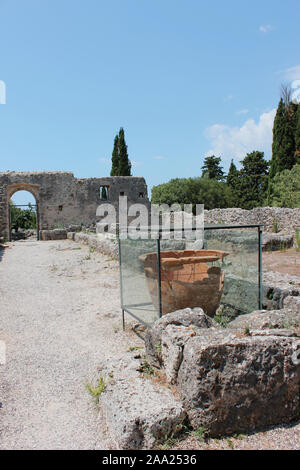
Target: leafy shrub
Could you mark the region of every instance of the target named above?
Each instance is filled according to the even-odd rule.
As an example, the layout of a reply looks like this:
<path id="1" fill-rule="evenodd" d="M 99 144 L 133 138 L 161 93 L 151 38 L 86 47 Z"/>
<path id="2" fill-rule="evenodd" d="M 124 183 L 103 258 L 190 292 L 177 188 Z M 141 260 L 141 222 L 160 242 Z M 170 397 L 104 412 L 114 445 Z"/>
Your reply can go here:
<path id="1" fill-rule="evenodd" d="M 152 204 L 166 204 L 171 205 L 176 203 L 182 205 L 182 209 L 184 204 L 193 204 L 193 210 L 195 210 L 195 204 L 204 204 L 206 210 L 207 209 L 233 207 L 233 197 L 232 190 L 226 183 L 218 181 L 214 179 L 204 178 L 196 177 L 198 178 L 180 178 L 172 179 L 167 183 L 152 187 Z"/>
<path id="2" fill-rule="evenodd" d="M 36 228 L 36 214 L 33 208 L 29 203 L 28 207 L 29 208 L 25 210 L 15 206 L 11 200 L 10 204 L 11 224 L 11 228 L 16 232 L 20 229 L 24 230 Z"/>
<path id="3" fill-rule="evenodd" d="M 295 208 L 300 207 L 300 164 L 296 164 L 291 170 L 285 170 L 280 173 L 276 174 L 272 181 L 272 206 L 286 207 Z"/>

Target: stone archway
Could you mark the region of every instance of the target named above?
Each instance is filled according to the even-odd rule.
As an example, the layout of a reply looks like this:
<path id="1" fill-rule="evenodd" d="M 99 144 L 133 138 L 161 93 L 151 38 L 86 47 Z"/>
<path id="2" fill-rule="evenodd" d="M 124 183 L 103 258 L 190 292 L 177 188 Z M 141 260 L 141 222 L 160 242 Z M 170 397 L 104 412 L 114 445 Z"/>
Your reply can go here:
<path id="1" fill-rule="evenodd" d="M 11 198 L 16 192 L 21 191 L 27 191 L 33 195 L 35 199 L 36 203 L 36 210 L 37 240 L 39 240 L 40 224 L 40 202 L 39 193 L 40 187 L 37 185 L 22 183 L 15 184 L 9 185 L 7 187 L 6 202 L 7 200 L 6 217 L 6 222 L 8 229 L 8 241 L 12 240 L 11 239 L 10 215 L 10 208 L 9 203 Z"/>
<path id="2" fill-rule="evenodd" d="M 127 197 L 128 207 L 135 203 L 142 203 L 148 207 L 150 203 L 147 196 L 147 186 L 143 177 L 111 177 L 75 178 L 72 172 L 48 172 L 44 171 L 30 172 L 20 172 L 8 171 L 0 174 L 0 238 L 10 239 L 9 226 L 9 200 L 14 193 L 20 190 L 29 191 L 36 200 L 38 216 L 37 218 L 38 230 L 49 230 L 62 227 L 68 229 L 69 225 L 95 226 L 99 219 L 96 214 L 98 206 L 108 202 L 114 206 L 117 212 L 119 208 L 119 198 L 121 194 Z M 102 190 L 104 186 L 106 199 L 102 200 Z"/>

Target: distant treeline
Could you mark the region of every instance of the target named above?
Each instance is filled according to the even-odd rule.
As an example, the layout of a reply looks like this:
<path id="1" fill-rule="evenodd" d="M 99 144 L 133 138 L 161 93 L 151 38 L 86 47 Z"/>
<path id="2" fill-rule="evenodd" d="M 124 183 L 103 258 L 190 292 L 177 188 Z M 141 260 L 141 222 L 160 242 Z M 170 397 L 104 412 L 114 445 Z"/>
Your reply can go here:
<path id="1" fill-rule="evenodd" d="M 245 209 L 250 209 L 261 206 L 300 207 L 300 104 L 291 102 L 289 94 L 283 94 L 278 106 L 274 122 L 273 132 L 272 156 L 271 161 L 265 160 L 263 152 L 255 151 L 247 154 L 241 162 L 241 167 L 239 170 L 232 159 L 228 174 L 224 173 L 221 163 L 222 159 L 213 155 L 205 157 L 201 176 L 194 178 L 177 178 L 152 188 L 152 203 L 157 204 L 165 203 L 170 205 L 174 203 L 185 204 L 204 204 L 206 209 L 234 207 L 239 207 Z"/>
<path id="2" fill-rule="evenodd" d="M 22 209 L 14 204 L 13 201 L 10 201 L 10 214 L 11 228 L 14 232 L 18 232 L 20 228 L 21 230 L 36 229 L 36 215 L 35 211 L 30 203 L 28 205 L 28 209 Z"/>

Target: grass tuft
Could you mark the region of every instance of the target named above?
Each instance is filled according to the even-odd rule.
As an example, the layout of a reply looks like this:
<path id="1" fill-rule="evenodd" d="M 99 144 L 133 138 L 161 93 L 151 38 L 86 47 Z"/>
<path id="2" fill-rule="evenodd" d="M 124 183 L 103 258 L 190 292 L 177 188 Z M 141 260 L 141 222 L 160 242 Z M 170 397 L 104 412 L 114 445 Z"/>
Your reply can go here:
<path id="1" fill-rule="evenodd" d="M 88 391 L 95 400 L 97 404 L 99 402 L 99 398 L 102 393 L 105 389 L 107 385 L 107 384 L 104 379 L 100 376 L 98 380 L 98 383 L 96 387 L 92 387 L 89 383 L 85 384 L 85 386 Z"/>

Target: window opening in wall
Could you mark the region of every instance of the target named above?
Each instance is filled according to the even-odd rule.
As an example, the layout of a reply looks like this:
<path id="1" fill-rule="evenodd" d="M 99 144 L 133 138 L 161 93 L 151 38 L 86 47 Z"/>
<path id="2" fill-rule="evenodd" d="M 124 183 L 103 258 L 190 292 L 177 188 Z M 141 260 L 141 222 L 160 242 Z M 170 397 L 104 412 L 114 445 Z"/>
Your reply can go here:
<path id="1" fill-rule="evenodd" d="M 100 186 L 100 200 L 108 200 L 109 196 L 109 186 Z"/>

